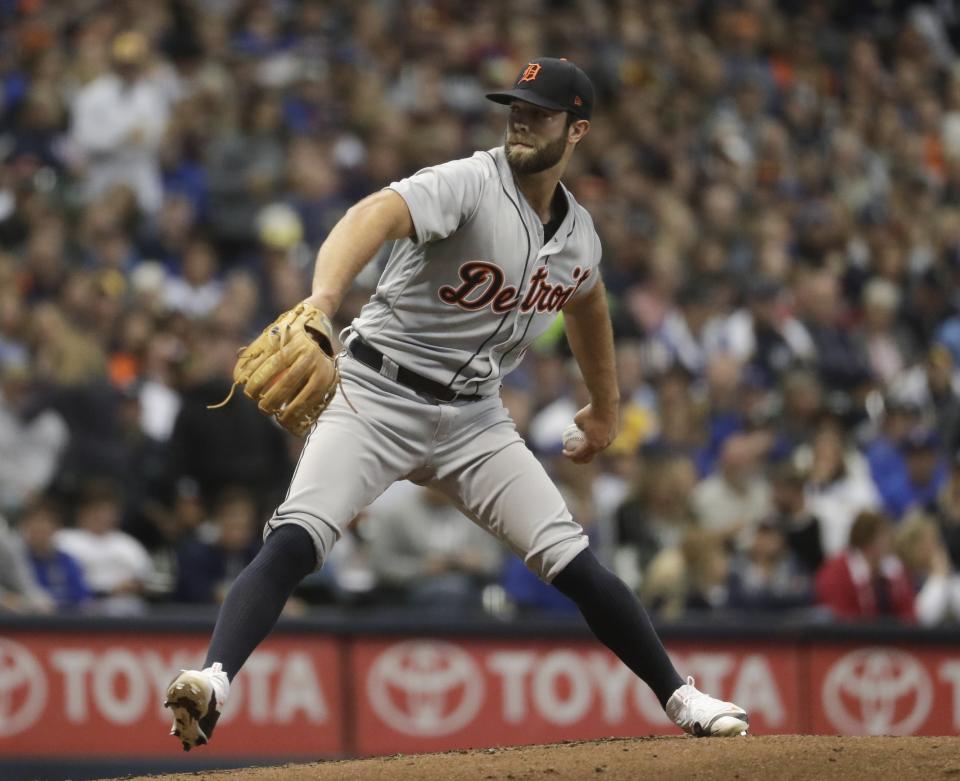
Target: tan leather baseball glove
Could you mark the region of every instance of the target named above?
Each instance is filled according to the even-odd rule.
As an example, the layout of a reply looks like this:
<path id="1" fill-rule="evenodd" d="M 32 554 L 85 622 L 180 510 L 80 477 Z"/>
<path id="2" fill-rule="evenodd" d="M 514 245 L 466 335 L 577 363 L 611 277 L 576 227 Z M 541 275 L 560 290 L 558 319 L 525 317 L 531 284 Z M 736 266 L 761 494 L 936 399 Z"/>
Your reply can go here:
<path id="1" fill-rule="evenodd" d="M 300 437 L 308 432 L 336 394 L 338 373 L 334 352 L 331 321 L 324 313 L 304 301 L 281 315 L 250 344 L 241 350 L 233 372 L 234 383 L 243 385 L 245 394 L 257 402 L 260 410 L 275 417 L 283 427 Z M 225 401 L 209 408 L 220 407 L 231 399 L 229 395 Z"/>

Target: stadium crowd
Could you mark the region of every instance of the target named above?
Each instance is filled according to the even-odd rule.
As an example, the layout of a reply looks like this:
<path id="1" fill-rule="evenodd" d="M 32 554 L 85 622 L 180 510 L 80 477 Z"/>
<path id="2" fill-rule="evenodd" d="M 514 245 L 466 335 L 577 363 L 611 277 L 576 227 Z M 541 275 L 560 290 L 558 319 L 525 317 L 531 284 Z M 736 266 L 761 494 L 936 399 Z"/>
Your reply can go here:
<path id="1" fill-rule="evenodd" d="M 928 625 L 960 621 L 960 64 L 960 20 L 951 4 L 749 0 L 391 2 L 3 0 L 0 4 L 0 549 L 0 604 L 5 610 L 136 612 L 164 602 L 215 603 L 256 550 L 263 521 L 284 493 L 301 444 L 242 400 L 208 411 L 226 393 L 237 348 L 307 294 L 314 252 L 339 216 L 357 199 L 418 169 L 500 144 L 506 115 L 482 97 L 540 54 L 569 57 L 587 69 L 598 88 L 598 110 L 566 181 L 596 220 L 615 329 L 624 425 L 614 445 L 588 468 L 561 457 L 560 433 L 586 398 L 558 324 L 501 390 L 520 430 L 556 480 L 606 560 L 662 618 L 694 610 L 807 611 L 844 620 L 885 617 Z M 290 609 L 329 604 L 564 612 L 568 606 L 436 495 L 401 483 L 364 512 L 323 570 L 307 579 Z M 377 280 L 376 263 L 359 280 L 336 321 L 346 326 Z"/>

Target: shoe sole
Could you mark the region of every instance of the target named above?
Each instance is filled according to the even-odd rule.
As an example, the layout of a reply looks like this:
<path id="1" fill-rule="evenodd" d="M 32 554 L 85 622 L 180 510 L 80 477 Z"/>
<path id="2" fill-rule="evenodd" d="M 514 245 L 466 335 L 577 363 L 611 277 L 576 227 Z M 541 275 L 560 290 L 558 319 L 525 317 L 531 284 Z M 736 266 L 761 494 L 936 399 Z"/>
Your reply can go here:
<path id="1" fill-rule="evenodd" d="M 746 735 L 749 728 L 749 724 L 746 716 L 729 714 L 715 717 L 707 726 L 707 728 L 698 730 L 695 734 L 699 737 L 734 737 Z"/>
<path id="2" fill-rule="evenodd" d="M 170 733 L 180 739 L 185 752 L 193 747 L 206 744 L 208 739 L 198 723 L 206 714 L 210 695 L 206 690 L 203 679 L 196 673 L 187 672 L 179 675 L 168 687 L 164 706 L 172 710 L 175 723 Z"/>

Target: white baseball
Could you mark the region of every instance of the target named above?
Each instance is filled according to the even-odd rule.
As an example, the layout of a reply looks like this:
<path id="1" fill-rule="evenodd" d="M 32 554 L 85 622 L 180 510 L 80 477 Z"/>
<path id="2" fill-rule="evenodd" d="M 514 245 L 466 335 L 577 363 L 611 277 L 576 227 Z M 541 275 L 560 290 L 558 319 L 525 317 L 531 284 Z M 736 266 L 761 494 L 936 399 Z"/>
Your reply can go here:
<path id="1" fill-rule="evenodd" d="M 572 423 L 562 432 L 562 439 L 563 449 L 567 451 L 572 451 L 577 449 L 581 444 L 585 442 L 585 435 L 583 431 L 576 423 Z"/>

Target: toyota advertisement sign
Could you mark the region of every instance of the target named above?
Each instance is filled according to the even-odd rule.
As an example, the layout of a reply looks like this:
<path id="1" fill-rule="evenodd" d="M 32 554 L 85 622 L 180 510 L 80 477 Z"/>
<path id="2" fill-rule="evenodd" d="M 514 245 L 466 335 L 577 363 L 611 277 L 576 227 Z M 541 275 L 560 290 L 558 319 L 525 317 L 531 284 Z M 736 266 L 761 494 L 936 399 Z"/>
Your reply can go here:
<path id="1" fill-rule="evenodd" d="M 467 643 L 417 639 L 401 641 L 358 641 L 353 649 L 355 690 L 362 692 L 357 709 L 356 750 L 362 754 L 443 750 L 464 747 L 550 742 L 566 739 L 676 733 L 653 694 L 629 669 L 596 643 L 561 644 L 471 641 Z M 796 732 L 801 729 L 795 705 L 799 697 L 797 656 L 789 650 L 721 649 L 706 651 L 678 645 L 670 649 L 680 668 L 696 677 L 699 686 L 742 704 L 751 712 L 751 723 L 758 732 Z"/>
<path id="2" fill-rule="evenodd" d="M 210 757 L 309 758 L 429 751 L 603 737 L 676 733 L 649 689 L 603 647 L 583 639 L 550 642 L 522 639 L 353 638 L 329 634 L 277 635 L 261 645 L 235 682 L 215 740 L 204 750 Z M 758 643 L 673 643 L 668 646 L 681 672 L 695 676 L 699 687 L 749 709 L 753 733 L 952 734 L 960 730 L 960 658 L 946 646 L 877 646 L 778 640 Z M 167 735 L 169 716 L 161 706 L 165 687 L 180 668 L 198 666 L 206 636 L 170 634 L 11 632 L 0 638 L 0 760 L 29 757 L 176 757 L 180 749 Z"/>
<path id="3" fill-rule="evenodd" d="M 810 651 L 813 692 L 819 693 L 818 707 L 813 709 L 811 731 L 818 733 L 835 733 L 853 735 L 925 735 L 952 734 L 960 730 L 960 656 L 934 648 L 916 648 L 864 647 L 851 650 L 847 647 L 817 647 Z"/>
<path id="4" fill-rule="evenodd" d="M 167 735 L 172 718 L 162 706 L 166 687 L 180 669 L 197 666 L 204 659 L 204 639 L 191 635 L 22 634 L 13 633 L 0 639 L 0 757 L 60 756 L 75 757 L 163 756 L 180 751 L 175 741 Z M 211 756 L 316 756 L 340 753 L 343 745 L 343 699 L 336 639 L 312 638 L 307 642 L 280 637 L 269 640 L 255 653 L 233 685 L 216 740 L 208 746 Z"/>

